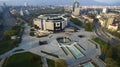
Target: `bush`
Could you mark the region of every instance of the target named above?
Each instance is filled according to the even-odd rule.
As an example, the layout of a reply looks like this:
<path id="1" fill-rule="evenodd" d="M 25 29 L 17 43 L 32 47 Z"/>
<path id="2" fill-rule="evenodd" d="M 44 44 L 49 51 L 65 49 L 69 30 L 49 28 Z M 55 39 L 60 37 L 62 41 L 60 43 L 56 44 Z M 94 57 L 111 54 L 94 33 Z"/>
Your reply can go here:
<path id="1" fill-rule="evenodd" d="M 30 31 L 36 31 L 34 29 L 30 29 Z"/>
<path id="2" fill-rule="evenodd" d="M 30 36 L 35 36 L 34 32 L 30 32 Z"/>

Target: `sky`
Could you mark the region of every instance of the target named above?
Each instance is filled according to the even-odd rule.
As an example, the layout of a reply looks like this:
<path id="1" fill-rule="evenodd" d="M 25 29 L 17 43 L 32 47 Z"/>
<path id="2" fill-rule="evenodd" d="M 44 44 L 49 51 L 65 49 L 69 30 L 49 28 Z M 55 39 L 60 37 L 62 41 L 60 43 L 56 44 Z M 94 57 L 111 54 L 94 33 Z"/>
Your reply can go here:
<path id="1" fill-rule="evenodd" d="M 95 0 L 95 1 L 108 3 L 115 3 L 120 2 L 120 0 Z"/>
<path id="2" fill-rule="evenodd" d="M 28 4 L 30 4 L 31 5 L 32 4 L 32 5 L 35 4 L 35 5 L 60 5 L 61 4 L 63 5 L 63 4 L 67 4 L 68 5 L 72 4 L 73 0 L 0 0 L 0 5 L 2 2 L 6 2 L 7 4 L 9 4 L 9 5 L 23 5 L 25 2 L 28 2 Z M 111 4 L 111 3 L 120 3 L 120 0 L 94 0 L 98 2 L 108 3 L 108 4 Z M 83 0 L 78 0 L 79 2 L 82 2 Z M 88 0 L 86 0 L 86 3 Z M 89 0 L 89 1 L 92 1 L 92 0 Z M 85 0 L 84 0 L 85 1 Z"/>

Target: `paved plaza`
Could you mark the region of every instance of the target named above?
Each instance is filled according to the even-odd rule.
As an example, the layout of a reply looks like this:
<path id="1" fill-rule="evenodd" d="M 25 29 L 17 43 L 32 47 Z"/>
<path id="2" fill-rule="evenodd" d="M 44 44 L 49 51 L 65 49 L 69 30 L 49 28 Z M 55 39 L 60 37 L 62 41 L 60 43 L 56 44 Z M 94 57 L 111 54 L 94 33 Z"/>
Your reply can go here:
<path id="1" fill-rule="evenodd" d="M 0 56 L 0 58 L 4 58 L 3 59 L 10 56 L 10 55 L 15 54 L 14 51 L 18 49 L 24 49 L 24 51 L 22 52 L 24 52 L 28 51 L 38 55 L 42 56 L 43 67 L 48 67 L 46 60 L 46 58 L 48 58 L 54 60 L 58 58 L 51 56 L 50 56 L 41 52 L 42 51 L 43 51 L 57 55 L 58 57 L 67 61 L 68 67 L 78 67 L 75 65 L 80 65 L 78 64 L 86 62 L 90 60 L 91 60 L 91 59 L 96 57 L 96 56 L 100 55 L 100 50 L 99 46 L 97 49 L 96 46 L 96 45 L 89 41 L 91 38 L 91 36 L 96 36 L 94 32 L 87 32 L 83 30 L 85 29 L 80 28 L 80 31 L 78 32 L 71 33 L 67 32 L 55 33 L 51 34 L 48 36 L 39 38 L 30 36 L 29 34 L 30 32 L 30 28 L 26 23 L 25 25 L 25 29 L 22 37 L 22 41 L 19 45 L 19 47 L 15 48 L 12 50 Z M 61 48 L 60 46 L 59 48 L 59 44 L 56 39 L 57 38 L 60 37 L 68 37 L 73 41 L 77 43 L 79 43 L 77 44 L 83 48 L 83 49 L 80 50 L 82 54 L 83 52 L 84 56 L 78 59 L 75 59 L 75 58 L 72 53 L 71 53 L 67 55 L 65 53 Z M 41 45 L 40 46 L 39 41 L 47 41 L 48 44 Z M 84 37 L 82 38 L 78 37 L 79 35 L 83 35 Z M 69 50 L 66 48 L 65 48 L 65 49 Z"/>

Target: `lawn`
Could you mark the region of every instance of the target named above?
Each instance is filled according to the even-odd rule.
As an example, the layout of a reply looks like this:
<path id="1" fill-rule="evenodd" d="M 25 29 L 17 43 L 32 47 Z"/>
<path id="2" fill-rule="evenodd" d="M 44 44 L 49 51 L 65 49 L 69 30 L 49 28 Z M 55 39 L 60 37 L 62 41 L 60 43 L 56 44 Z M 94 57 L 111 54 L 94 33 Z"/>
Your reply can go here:
<path id="1" fill-rule="evenodd" d="M 9 40 L 4 41 L 6 40 L 3 41 L 2 39 L 0 42 L 0 54 L 2 54 L 12 49 L 17 46 L 16 43 L 16 41 L 12 40 L 7 41 Z"/>
<path id="2" fill-rule="evenodd" d="M 3 67 L 42 67 L 41 57 L 37 55 L 33 54 L 29 52 L 24 52 L 26 53 L 21 53 L 13 55 L 6 59 L 5 64 L 4 62 Z"/>

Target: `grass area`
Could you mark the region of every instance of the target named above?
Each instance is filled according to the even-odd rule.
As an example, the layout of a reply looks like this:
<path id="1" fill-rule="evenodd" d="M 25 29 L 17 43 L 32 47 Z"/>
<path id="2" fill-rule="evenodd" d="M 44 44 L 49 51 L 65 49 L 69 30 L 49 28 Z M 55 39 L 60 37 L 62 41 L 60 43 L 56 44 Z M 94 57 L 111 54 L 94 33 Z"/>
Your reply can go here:
<path id="1" fill-rule="evenodd" d="M 117 62 L 118 66 L 119 67 L 120 65 L 120 44 L 119 44 L 113 47 L 113 53 L 112 57 L 115 61 L 113 62 Z"/>
<path id="2" fill-rule="evenodd" d="M 47 58 L 46 60 L 47 60 L 48 67 L 55 67 L 55 61 Z"/>
<path id="3" fill-rule="evenodd" d="M 4 63 L 3 67 L 42 67 L 41 57 L 37 55 L 33 54 L 29 52 L 24 52 L 26 53 L 22 53 L 13 55 L 6 59 L 5 63 Z"/>
<path id="4" fill-rule="evenodd" d="M 9 41 L 5 40 L 7 41 L 3 40 L 5 41 L 1 40 L 0 43 L 0 54 L 2 54 L 12 49 L 18 45 L 14 44 L 17 42 L 13 40 L 7 40 Z"/>
<path id="5" fill-rule="evenodd" d="M 54 57 L 59 58 L 59 56 L 52 53 L 44 52 L 46 51 L 41 51 L 41 52 Z"/>
<path id="6" fill-rule="evenodd" d="M 46 60 L 47 60 L 48 67 L 67 67 L 67 64 L 65 60 L 61 59 L 59 59 L 59 58 L 55 60 L 55 61 L 47 58 Z"/>

